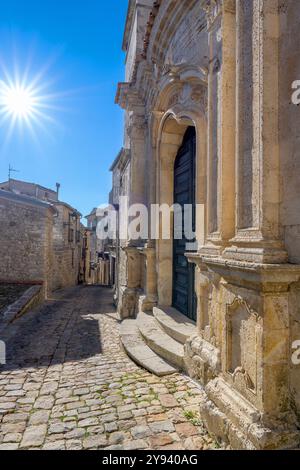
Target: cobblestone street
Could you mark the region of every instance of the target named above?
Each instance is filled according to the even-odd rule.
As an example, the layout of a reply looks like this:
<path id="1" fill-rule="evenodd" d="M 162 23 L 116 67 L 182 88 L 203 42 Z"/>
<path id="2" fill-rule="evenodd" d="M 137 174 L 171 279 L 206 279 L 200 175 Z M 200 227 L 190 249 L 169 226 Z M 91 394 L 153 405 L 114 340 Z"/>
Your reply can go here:
<path id="1" fill-rule="evenodd" d="M 97 287 L 76 287 L 56 293 L 54 298 L 23 317 L 0 339 L 5 341 L 7 346 L 7 365 L 0 368 L 0 449 L 162 449 L 214 449 L 220 447 L 207 433 L 203 427 L 197 411 L 202 392 L 190 379 L 180 374 L 159 378 L 136 366 L 121 349 L 119 339 L 119 320 L 112 303 L 111 290 Z"/>

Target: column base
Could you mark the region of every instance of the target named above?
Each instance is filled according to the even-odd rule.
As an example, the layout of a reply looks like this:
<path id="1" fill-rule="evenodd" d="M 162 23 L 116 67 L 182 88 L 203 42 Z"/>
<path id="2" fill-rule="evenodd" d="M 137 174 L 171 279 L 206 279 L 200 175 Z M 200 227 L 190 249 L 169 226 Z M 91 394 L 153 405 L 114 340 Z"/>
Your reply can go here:
<path id="1" fill-rule="evenodd" d="M 157 306 L 157 297 L 146 295 L 140 295 L 138 301 L 138 311 L 147 312 L 152 311 L 155 306 Z"/>
<path id="2" fill-rule="evenodd" d="M 200 404 L 200 408 L 201 416 L 209 431 L 219 439 L 227 443 L 235 450 L 273 450 L 294 449 L 300 446 L 300 435 L 296 428 L 286 426 L 284 430 L 281 423 L 275 424 L 274 428 L 268 428 L 262 424 L 260 412 L 254 407 L 237 392 L 233 389 L 221 378 L 216 378 L 208 383 L 204 390 L 203 400 Z"/>
<path id="3" fill-rule="evenodd" d="M 134 288 L 130 288 L 126 287 L 120 289 L 118 303 L 118 312 L 122 319 L 129 318 L 135 318 L 138 311 L 138 302 L 140 294 L 140 289 Z"/>

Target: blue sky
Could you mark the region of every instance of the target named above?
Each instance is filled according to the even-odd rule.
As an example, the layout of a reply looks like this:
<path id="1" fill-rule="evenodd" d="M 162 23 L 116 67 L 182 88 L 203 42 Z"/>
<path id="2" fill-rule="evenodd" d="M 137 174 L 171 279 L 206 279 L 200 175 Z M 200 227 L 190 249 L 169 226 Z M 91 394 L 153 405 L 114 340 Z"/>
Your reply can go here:
<path id="1" fill-rule="evenodd" d="M 115 0 L 108 2 L 97 0 L 11 0 L 1 2 L 0 25 L 0 79 L 6 83 L 4 68 L 13 80 L 18 76 L 23 78 L 27 70 L 26 83 L 30 83 L 39 73 L 39 79 L 36 86 L 41 87 L 39 94 L 48 96 L 47 103 L 50 107 L 42 110 L 49 117 L 40 119 L 37 123 L 32 122 L 32 131 L 20 121 L 8 139 L 11 117 L 0 122 L 0 181 L 6 181 L 9 162 L 18 171 L 13 177 L 55 188 L 55 182 L 61 183 L 61 199 L 73 205 L 85 215 L 94 207 L 107 201 L 111 183 L 110 165 L 123 144 L 123 111 L 114 104 L 117 82 L 124 79 L 124 54 L 121 49 L 128 0 Z"/>

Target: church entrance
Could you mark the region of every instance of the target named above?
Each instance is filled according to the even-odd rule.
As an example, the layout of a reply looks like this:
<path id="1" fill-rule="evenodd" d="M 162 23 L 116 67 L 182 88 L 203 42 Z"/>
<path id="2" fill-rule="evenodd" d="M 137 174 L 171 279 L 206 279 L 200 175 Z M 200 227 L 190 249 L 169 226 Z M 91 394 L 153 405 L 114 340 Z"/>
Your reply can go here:
<path id="1" fill-rule="evenodd" d="M 175 225 L 173 245 L 173 290 L 172 294 L 173 300 L 173 307 L 191 319 L 196 321 L 196 305 L 195 282 L 195 266 L 188 261 L 185 255 L 186 251 L 186 244 L 194 240 L 186 240 L 184 232 L 184 217 L 182 217 L 182 223 Z M 182 209 L 182 214 L 185 205 L 192 207 L 192 227 L 195 231 L 195 191 L 196 149 L 196 135 L 194 127 L 189 127 L 185 133 L 182 145 L 179 150 L 174 165 L 174 205 L 180 205 Z"/>

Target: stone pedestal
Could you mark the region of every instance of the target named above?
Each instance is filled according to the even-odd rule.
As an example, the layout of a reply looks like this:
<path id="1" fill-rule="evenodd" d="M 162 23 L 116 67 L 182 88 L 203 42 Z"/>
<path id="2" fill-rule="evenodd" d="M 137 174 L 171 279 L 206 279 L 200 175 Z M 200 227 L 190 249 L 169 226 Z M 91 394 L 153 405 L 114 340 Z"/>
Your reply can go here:
<path id="1" fill-rule="evenodd" d="M 210 402 L 203 405 L 203 416 L 212 432 L 228 441 L 236 448 L 248 448 L 269 449 L 293 447 L 300 443 L 292 391 L 289 386 L 292 357 L 290 339 L 290 319 L 293 314 L 290 298 L 290 286 L 300 280 L 300 267 L 287 264 L 279 265 L 251 263 L 199 257 L 198 266 L 206 266 L 206 271 L 202 271 L 202 276 L 207 278 L 207 284 L 203 282 L 202 295 L 207 298 L 207 302 L 203 302 L 199 327 L 199 337 L 191 338 L 185 346 L 186 358 L 191 375 L 203 385 Z"/>
<path id="2" fill-rule="evenodd" d="M 139 311 L 149 311 L 153 309 L 153 307 L 157 305 L 157 286 L 156 263 L 156 253 L 153 241 L 145 244 L 145 247 L 140 249 L 140 251 L 142 258 L 142 269 L 144 269 L 143 284 L 143 293 L 140 297 L 139 302 Z"/>
<path id="3" fill-rule="evenodd" d="M 141 293 L 141 262 L 139 248 L 134 246 L 130 246 L 123 247 L 123 254 L 125 258 L 124 262 L 121 268 L 123 277 L 124 277 L 123 286 L 121 284 L 119 290 L 118 308 L 121 318 L 126 318 L 130 317 L 134 318 L 138 310 L 138 300 Z"/>

